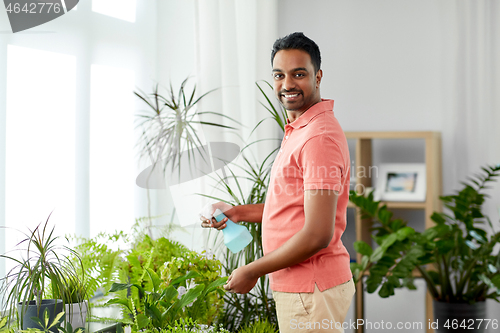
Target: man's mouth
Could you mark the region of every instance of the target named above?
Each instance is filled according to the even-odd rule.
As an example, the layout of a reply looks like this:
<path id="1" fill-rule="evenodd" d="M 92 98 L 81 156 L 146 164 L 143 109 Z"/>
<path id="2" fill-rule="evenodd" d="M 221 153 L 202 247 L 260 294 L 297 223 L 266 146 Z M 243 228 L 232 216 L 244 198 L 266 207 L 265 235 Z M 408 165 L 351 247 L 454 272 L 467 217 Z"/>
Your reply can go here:
<path id="1" fill-rule="evenodd" d="M 282 95 L 285 99 L 290 100 L 291 100 L 295 99 L 299 97 L 300 93 L 283 93 Z"/>

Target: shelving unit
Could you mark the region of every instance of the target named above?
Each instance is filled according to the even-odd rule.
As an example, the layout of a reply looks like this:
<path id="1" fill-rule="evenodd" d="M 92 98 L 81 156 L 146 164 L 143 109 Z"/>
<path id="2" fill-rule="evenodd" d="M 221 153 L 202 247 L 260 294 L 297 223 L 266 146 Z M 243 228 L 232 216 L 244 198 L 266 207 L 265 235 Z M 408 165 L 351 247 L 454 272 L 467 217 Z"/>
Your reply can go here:
<path id="1" fill-rule="evenodd" d="M 345 132 L 347 140 L 356 140 L 355 154 L 354 158 L 355 164 L 355 169 L 351 171 L 351 175 L 358 170 L 366 170 L 371 167 L 373 158 L 372 145 L 373 140 L 392 140 L 423 139 L 425 143 L 426 185 L 426 200 L 422 202 L 386 202 L 388 208 L 397 209 L 425 210 L 425 228 L 433 227 L 433 221 L 429 218 L 434 211 L 441 211 L 441 206 L 439 197 L 442 193 L 441 144 L 441 136 L 439 132 L 434 132 L 426 131 L 424 132 Z M 356 239 L 371 243 L 371 224 L 370 220 L 362 219 L 359 211 L 356 207 L 355 221 L 356 235 Z M 364 319 L 364 302 L 363 283 L 361 280 L 357 286 L 357 291 L 355 301 L 355 319 Z M 363 177 L 356 177 L 356 185 L 362 185 L 366 187 L 373 187 L 371 175 L 366 173 Z M 432 298 L 427 291 L 426 298 L 426 320 L 433 320 Z M 356 333 L 364 333 L 364 327 L 359 327 Z M 431 333 L 435 331 L 426 327 L 426 333 Z M 357 257 L 358 263 L 362 258 L 358 253 Z M 355 208 L 350 203 L 348 207 Z"/>

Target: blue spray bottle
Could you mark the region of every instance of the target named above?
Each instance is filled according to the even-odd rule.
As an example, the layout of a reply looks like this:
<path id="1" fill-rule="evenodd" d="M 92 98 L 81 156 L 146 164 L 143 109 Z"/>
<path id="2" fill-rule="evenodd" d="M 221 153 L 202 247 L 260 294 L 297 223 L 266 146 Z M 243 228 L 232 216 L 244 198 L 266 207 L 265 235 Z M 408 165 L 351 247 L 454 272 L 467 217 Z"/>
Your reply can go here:
<path id="1" fill-rule="evenodd" d="M 246 227 L 239 225 L 229 219 L 226 223 L 226 228 L 222 229 L 224 237 L 224 242 L 227 248 L 229 248 L 231 252 L 236 253 L 240 251 L 248 245 L 252 240 L 252 236 Z M 220 209 L 216 209 L 213 215 L 218 222 L 219 222 L 226 217 Z"/>

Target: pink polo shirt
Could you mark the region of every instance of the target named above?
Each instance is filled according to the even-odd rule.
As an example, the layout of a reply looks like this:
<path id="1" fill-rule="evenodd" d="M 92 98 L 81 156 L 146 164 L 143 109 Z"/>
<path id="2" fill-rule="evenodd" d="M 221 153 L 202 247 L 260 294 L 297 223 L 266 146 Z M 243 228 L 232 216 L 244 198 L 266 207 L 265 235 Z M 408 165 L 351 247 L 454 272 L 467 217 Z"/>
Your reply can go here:
<path id="1" fill-rule="evenodd" d="M 340 238 L 346 228 L 346 211 L 349 198 L 350 160 L 346 138 L 333 112 L 333 100 L 323 100 L 314 105 L 293 122 L 285 125 L 285 133 L 280 150 L 273 164 L 270 182 L 264 208 L 262 224 L 262 233 L 264 254 L 270 253 L 281 246 L 295 234 L 303 228 L 305 222 L 304 207 L 304 190 L 328 189 L 339 191 L 333 238 L 328 247 L 321 250 L 313 256 L 299 264 L 269 274 L 271 290 L 289 292 L 313 292 L 315 283 L 321 291 L 348 281 L 352 276 L 350 269 L 350 257 Z"/>

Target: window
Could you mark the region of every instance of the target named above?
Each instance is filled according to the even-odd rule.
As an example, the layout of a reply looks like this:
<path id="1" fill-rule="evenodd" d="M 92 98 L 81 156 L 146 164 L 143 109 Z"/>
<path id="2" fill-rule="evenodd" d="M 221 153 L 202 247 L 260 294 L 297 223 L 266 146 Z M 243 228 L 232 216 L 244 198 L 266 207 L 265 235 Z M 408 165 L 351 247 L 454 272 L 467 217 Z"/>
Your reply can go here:
<path id="1" fill-rule="evenodd" d="M 136 18 L 136 0 L 92 0 L 92 10 L 95 12 L 123 20 L 131 22 L 135 22 Z"/>
<path id="2" fill-rule="evenodd" d="M 94 12 L 92 6 L 99 12 L 99 2 L 80 1 L 77 11 L 71 11 L 72 19 L 64 16 L 25 33 L 2 35 L 0 42 L 0 226 L 13 226 L 24 231 L 42 221 L 53 211 L 51 221 L 59 235 L 76 233 L 81 236 L 90 236 L 102 231 L 113 232 L 117 229 L 129 232 L 135 217 L 144 216 L 144 204 L 143 191 L 134 184 L 138 172 L 133 149 L 134 142 L 133 123 L 137 102 L 132 92 L 137 87 L 150 87 L 156 59 L 156 25 L 150 23 L 156 18 L 157 2 L 126 0 L 118 3 L 113 13 L 131 22 L 136 22 L 136 5 L 144 17 L 142 23 L 125 24 L 115 18 Z M 10 233 L 0 228 L 0 254 L 9 251 L 16 244 Z M 7 261 L 0 257 L 0 276 L 5 276 Z M 99 15 L 99 20 L 90 19 Z"/>
<path id="3" fill-rule="evenodd" d="M 91 237 L 102 231 L 112 233 L 116 230 L 129 230 L 134 222 L 134 191 L 135 185 L 134 138 L 134 73 L 129 70 L 98 65 L 91 65 L 91 104 L 90 127 L 90 229 Z"/>
<path id="4" fill-rule="evenodd" d="M 26 230 L 25 226 L 35 228 L 40 222 L 44 222 L 52 211 L 51 225 L 57 224 L 57 234 L 74 233 L 75 207 L 75 94 L 76 60 L 74 56 L 22 47 L 7 45 L 7 70 L 6 159 L 6 189 L 5 216 L 6 226 Z M 18 232 L 6 230 L 5 249 L 12 249 L 23 236 Z"/>

